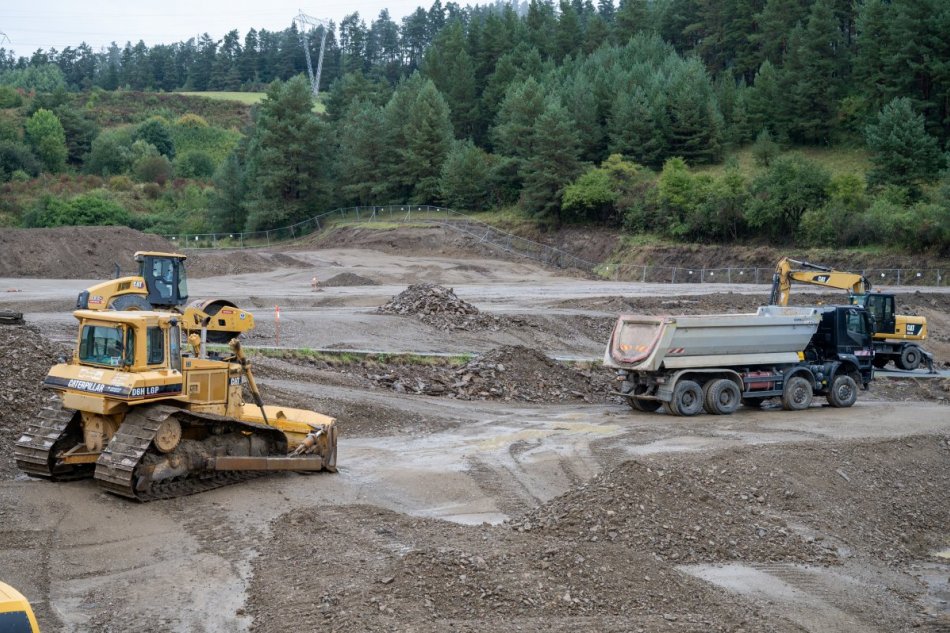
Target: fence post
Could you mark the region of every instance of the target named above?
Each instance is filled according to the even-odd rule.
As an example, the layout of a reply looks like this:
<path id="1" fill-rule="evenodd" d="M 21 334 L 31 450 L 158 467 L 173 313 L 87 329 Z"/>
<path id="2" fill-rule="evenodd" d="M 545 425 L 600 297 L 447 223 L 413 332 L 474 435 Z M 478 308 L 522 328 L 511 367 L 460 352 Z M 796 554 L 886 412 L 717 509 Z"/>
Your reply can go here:
<path id="1" fill-rule="evenodd" d="M 270 240 L 269 236 L 270 230 L 267 230 L 265 233 L 268 246 L 270 246 Z"/>
<path id="2" fill-rule="evenodd" d="M 672 270 L 672 278 L 671 283 L 675 285 L 676 267 L 673 267 Z"/>
<path id="3" fill-rule="evenodd" d="M 647 266 L 643 266 L 641 281 L 641 283 L 645 283 L 646 275 Z"/>

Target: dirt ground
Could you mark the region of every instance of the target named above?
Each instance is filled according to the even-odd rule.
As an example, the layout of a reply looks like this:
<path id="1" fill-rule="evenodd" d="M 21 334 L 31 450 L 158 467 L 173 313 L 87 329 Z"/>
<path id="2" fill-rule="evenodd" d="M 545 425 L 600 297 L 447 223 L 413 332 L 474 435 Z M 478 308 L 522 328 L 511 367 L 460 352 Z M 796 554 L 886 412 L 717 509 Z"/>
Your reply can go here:
<path id="1" fill-rule="evenodd" d="M 193 296 L 210 291 L 255 308 L 258 327 L 247 345 L 275 346 L 278 325 L 270 310 L 279 303 L 281 348 L 251 356 L 266 400 L 335 415 L 341 432 L 339 474 L 278 474 L 186 498 L 137 505 L 99 491 L 91 481 L 51 483 L 19 475 L 12 461 L 12 442 L 50 394 L 36 388 L 49 365 L 70 348 L 75 325 L 67 311 L 85 281 L 49 276 L 0 299 L 0 305 L 26 312 L 27 325 L 0 328 L 0 576 L 32 599 L 44 631 L 450 631 L 950 631 L 950 378 L 878 378 L 853 408 L 785 412 L 774 406 L 688 419 L 636 412 L 607 394 L 612 375 L 588 360 L 600 355 L 616 314 L 752 311 L 768 288 L 595 282 L 466 250 L 464 260 L 452 256 L 453 244 L 427 247 L 423 237 L 367 250 L 364 235 L 358 248 L 303 246 L 284 253 L 262 251 L 240 257 L 203 253 L 189 260 Z M 900 310 L 926 315 L 939 362 L 950 360 L 950 292 L 899 290 Z M 315 348 L 372 350 L 370 355 L 313 353 Z M 402 293 L 419 282 L 440 285 L 444 290 Z M 810 301 L 837 302 L 837 295 L 803 294 Z M 311 277 L 336 281 L 314 292 Z M 452 309 L 430 305 L 435 295 Z"/>

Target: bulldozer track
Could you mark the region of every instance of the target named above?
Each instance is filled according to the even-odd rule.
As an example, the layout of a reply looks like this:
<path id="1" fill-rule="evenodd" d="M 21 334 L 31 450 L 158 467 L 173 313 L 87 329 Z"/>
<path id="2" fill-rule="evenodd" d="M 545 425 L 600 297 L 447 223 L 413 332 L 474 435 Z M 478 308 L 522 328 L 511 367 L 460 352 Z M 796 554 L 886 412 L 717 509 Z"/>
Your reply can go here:
<path id="1" fill-rule="evenodd" d="M 14 448 L 14 456 L 18 468 L 28 474 L 58 480 L 68 480 L 88 477 L 91 473 L 89 467 L 56 464 L 56 452 L 70 432 L 79 428 L 79 416 L 76 411 L 63 408 L 58 404 L 43 407 L 18 440 Z"/>
<path id="2" fill-rule="evenodd" d="M 136 472 L 162 423 L 170 416 L 181 415 L 200 420 L 206 417 L 170 406 L 156 405 L 137 408 L 126 416 L 121 426 L 97 460 L 95 474 L 96 483 L 103 489 L 114 494 L 142 501 L 169 499 L 198 493 L 260 477 L 268 473 L 257 471 L 202 471 L 171 479 L 153 482 L 144 490 L 137 490 L 138 479 Z M 231 420 L 227 424 L 259 428 L 258 426 Z M 223 418 L 207 416 L 209 421 L 220 422 Z"/>

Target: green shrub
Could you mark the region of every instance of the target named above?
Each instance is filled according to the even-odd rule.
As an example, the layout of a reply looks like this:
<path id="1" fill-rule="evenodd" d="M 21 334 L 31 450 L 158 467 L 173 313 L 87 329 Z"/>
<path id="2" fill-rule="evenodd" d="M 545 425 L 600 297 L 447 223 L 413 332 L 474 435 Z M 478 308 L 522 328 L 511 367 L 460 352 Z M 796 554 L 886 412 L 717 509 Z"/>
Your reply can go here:
<path id="1" fill-rule="evenodd" d="M 47 195 L 40 199 L 33 208 L 24 215 L 24 223 L 29 227 L 85 226 L 104 225 L 128 225 L 130 218 L 129 213 L 123 207 L 100 192 L 93 192 L 77 196 L 67 201 L 53 196 Z"/>
<path id="2" fill-rule="evenodd" d="M 21 107 L 23 104 L 23 98 L 15 89 L 9 86 L 0 85 L 0 109 L 15 108 Z"/>
<path id="3" fill-rule="evenodd" d="M 134 167 L 134 172 L 137 179 L 141 182 L 148 182 L 155 183 L 162 186 L 172 177 L 173 173 L 172 165 L 166 156 L 148 156 L 138 161 Z"/>
<path id="4" fill-rule="evenodd" d="M 207 128 L 209 124 L 204 118 L 196 114 L 190 113 L 186 113 L 178 118 L 175 122 L 176 126 L 184 128 Z"/>
<path id="5" fill-rule="evenodd" d="M 26 137 L 37 156 L 51 173 L 61 171 L 64 167 L 68 153 L 64 129 L 58 118 L 53 112 L 40 108 L 25 122 Z"/>
<path id="6" fill-rule="evenodd" d="M 130 191 L 133 186 L 133 181 L 127 175 L 116 175 L 109 178 L 108 185 L 109 189 L 116 191 Z"/>
<path id="7" fill-rule="evenodd" d="M 170 159 L 174 158 L 176 150 L 171 134 L 170 129 L 165 119 L 158 117 L 152 117 L 147 120 L 138 126 L 133 135 L 133 141 L 142 140 L 149 144 L 153 145 L 162 155 L 166 156 Z"/>
<path id="8" fill-rule="evenodd" d="M 38 174 L 41 168 L 41 164 L 26 145 L 16 141 L 0 140 L 0 181 L 8 180 L 14 172 L 20 171 L 34 177 Z"/>
<path id="9" fill-rule="evenodd" d="M 211 177 L 215 172 L 215 164 L 211 157 L 204 151 L 197 150 L 195 151 L 190 151 L 180 156 L 175 162 L 175 170 L 179 177 L 188 178 L 197 178 L 206 179 Z"/>
<path id="10" fill-rule="evenodd" d="M 14 182 L 25 182 L 30 181 L 32 177 L 28 173 L 21 169 L 17 169 L 10 175 L 10 180 Z"/>
<path id="11" fill-rule="evenodd" d="M 84 163 L 84 172 L 106 177 L 126 172 L 131 168 L 132 162 L 131 149 L 132 141 L 130 128 L 119 128 L 105 131 L 100 134 L 92 141 L 90 152 L 87 156 Z"/>
<path id="12" fill-rule="evenodd" d="M 189 152 L 200 151 L 205 152 L 212 160 L 216 168 L 228 156 L 237 145 L 241 138 L 241 133 L 215 126 L 195 124 L 190 120 L 184 124 L 177 122 L 171 126 L 170 130 L 176 153 L 182 155 Z"/>
<path id="13" fill-rule="evenodd" d="M 151 200 L 156 200 L 161 194 L 162 190 L 161 186 L 153 182 L 149 182 L 143 185 L 142 191 L 145 197 Z"/>

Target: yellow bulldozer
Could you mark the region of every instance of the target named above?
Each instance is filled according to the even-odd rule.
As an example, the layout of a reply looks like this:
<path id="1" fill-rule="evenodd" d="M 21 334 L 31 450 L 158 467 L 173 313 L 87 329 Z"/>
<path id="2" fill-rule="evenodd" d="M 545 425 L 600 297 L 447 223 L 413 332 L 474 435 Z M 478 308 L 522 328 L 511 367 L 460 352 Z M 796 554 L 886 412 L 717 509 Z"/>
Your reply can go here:
<path id="1" fill-rule="evenodd" d="M 198 332 L 204 326 L 207 331 L 207 340 L 213 343 L 227 343 L 233 338 L 254 328 L 254 318 L 252 314 L 240 308 L 232 302 L 224 299 L 189 300 L 186 271 L 184 263 L 187 258 L 184 254 L 147 251 L 139 251 L 134 254 L 134 260 L 139 265 L 138 275 L 122 277 L 117 265 L 116 278 L 95 285 L 81 292 L 77 299 L 76 308 L 95 310 L 149 310 L 170 311 L 182 314 L 181 325 L 185 333 Z"/>
<path id="2" fill-rule="evenodd" d="M 829 267 L 783 257 L 778 263 L 773 277 L 770 304 L 784 306 L 789 304 L 792 282 L 848 290 L 851 304 L 864 306 L 872 317 L 874 325 L 874 367 L 882 368 L 892 361 L 899 369 L 916 370 L 923 361 L 931 373 L 935 372 L 933 365 L 933 355 L 919 346 L 919 342 L 927 339 L 927 323 L 925 317 L 896 314 L 895 297 L 892 293 L 871 292 L 871 282 L 861 274 L 835 270 Z"/>
<path id="3" fill-rule="evenodd" d="M 16 465 L 26 473 L 55 480 L 91 477 L 108 492 L 144 501 L 191 494 L 241 480 L 265 471 L 336 471 L 337 431 L 334 418 L 311 411 L 264 405 L 239 341 L 231 339 L 228 353 L 209 352 L 204 328 L 185 337 L 181 314 L 152 310 L 82 310 L 73 313 L 80 326 L 72 359 L 52 366 L 43 385 L 61 393 L 61 402 L 42 409 L 15 444 Z M 245 387 L 254 403 L 245 402 Z"/>

